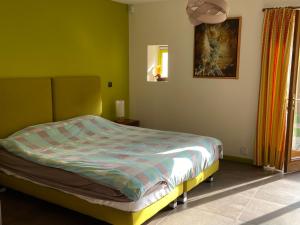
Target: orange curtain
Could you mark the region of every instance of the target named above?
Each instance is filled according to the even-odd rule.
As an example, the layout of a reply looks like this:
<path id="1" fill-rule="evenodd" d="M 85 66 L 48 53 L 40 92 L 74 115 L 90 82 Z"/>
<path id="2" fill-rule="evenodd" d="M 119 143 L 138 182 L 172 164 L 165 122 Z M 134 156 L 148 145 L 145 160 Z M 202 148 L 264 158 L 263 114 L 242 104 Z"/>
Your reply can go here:
<path id="1" fill-rule="evenodd" d="M 269 9 L 265 11 L 264 19 L 263 38 L 261 72 L 261 78 L 259 100 L 257 125 L 256 148 L 256 164 L 259 166 L 274 166 L 278 169 L 282 169 L 284 160 L 284 152 L 286 137 L 286 126 L 287 90 L 288 76 L 291 59 L 290 55 L 291 51 L 296 11 L 288 8 L 283 8 L 279 9 Z"/>

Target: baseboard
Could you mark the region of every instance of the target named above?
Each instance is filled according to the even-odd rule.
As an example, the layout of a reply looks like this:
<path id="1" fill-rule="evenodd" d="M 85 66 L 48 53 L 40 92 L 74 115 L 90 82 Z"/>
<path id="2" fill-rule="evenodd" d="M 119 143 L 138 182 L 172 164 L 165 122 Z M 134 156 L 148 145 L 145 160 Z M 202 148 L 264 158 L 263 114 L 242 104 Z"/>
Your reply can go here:
<path id="1" fill-rule="evenodd" d="M 253 165 L 254 163 L 252 159 L 245 158 L 233 156 L 228 155 L 224 155 L 223 159 L 229 161 L 239 162 L 242 163 L 249 164 Z"/>

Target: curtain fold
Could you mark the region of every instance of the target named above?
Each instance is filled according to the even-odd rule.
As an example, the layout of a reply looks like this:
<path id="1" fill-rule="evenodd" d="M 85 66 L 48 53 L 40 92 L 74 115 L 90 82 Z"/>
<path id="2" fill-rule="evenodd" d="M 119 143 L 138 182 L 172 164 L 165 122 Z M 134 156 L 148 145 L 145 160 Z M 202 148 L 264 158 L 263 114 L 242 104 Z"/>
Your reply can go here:
<path id="1" fill-rule="evenodd" d="M 261 65 L 261 75 L 257 125 L 256 148 L 256 164 L 259 166 L 273 166 L 279 169 L 283 169 L 284 157 L 284 150 L 286 138 L 286 125 L 287 91 L 288 75 L 291 61 L 291 51 L 296 11 L 288 8 L 281 8 L 279 9 L 269 9 L 265 11 L 263 29 L 263 39 Z"/>

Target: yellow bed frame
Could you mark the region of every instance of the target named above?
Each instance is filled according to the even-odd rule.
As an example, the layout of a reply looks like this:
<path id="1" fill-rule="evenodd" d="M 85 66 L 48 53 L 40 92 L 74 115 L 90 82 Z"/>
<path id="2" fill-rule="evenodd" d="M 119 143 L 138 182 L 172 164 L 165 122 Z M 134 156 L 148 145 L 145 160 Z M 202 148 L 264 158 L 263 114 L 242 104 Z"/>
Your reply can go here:
<path id="1" fill-rule="evenodd" d="M 0 138 L 6 137 L 17 130 L 27 126 L 42 123 L 53 121 L 53 118 L 67 118 L 87 114 L 99 115 L 101 113 L 100 82 L 100 77 L 69 77 L 67 78 L 38 78 L 16 79 L 0 79 L 0 106 L 5 106 L 5 110 L 0 110 Z M 218 159 L 214 164 L 202 172 L 195 178 L 187 181 L 179 185 L 171 192 L 167 195 L 151 205 L 137 212 L 127 212 L 106 206 L 91 203 L 76 196 L 62 191 L 34 183 L 24 179 L 18 178 L 12 175 L 7 175 L 0 172 L 0 184 L 13 189 L 47 201 L 79 212 L 109 223 L 116 225 L 138 225 L 143 223 L 169 204 L 214 174 L 220 168 Z M 64 102 L 67 102 L 68 108 L 64 109 Z M 11 113 L 11 110 L 18 110 L 17 113 Z M 77 101 L 80 95 L 81 102 Z M 74 115 L 70 109 L 74 110 Z M 73 106 L 69 104 L 73 102 Z"/>

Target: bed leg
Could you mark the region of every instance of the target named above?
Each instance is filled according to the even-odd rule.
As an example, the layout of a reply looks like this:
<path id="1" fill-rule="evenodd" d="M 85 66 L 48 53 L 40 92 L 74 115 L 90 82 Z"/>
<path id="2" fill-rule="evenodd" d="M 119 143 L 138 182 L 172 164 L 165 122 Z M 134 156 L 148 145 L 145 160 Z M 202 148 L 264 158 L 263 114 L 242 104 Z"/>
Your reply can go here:
<path id="1" fill-rule="evenodd" d="M 188 199 L 187 194 L 187 192 L 185 192 L 178 198 L 178 202 L 185 204 L 186 203 Z"/>
<path id="2" fill-rule="evenodd" d="M 175 209 L 177 206 L 177 199 L 176 199 L 172 202 L 168 204 L 170 205 L 168 205 L 171 209 Z"/>
<path id="3" fill-rule="evenodd" d="M 214 176 L 212 175 L 213 176 L 208 177 L 206 181 L 209 183 L 212 183 L 214 180 Z"/>

